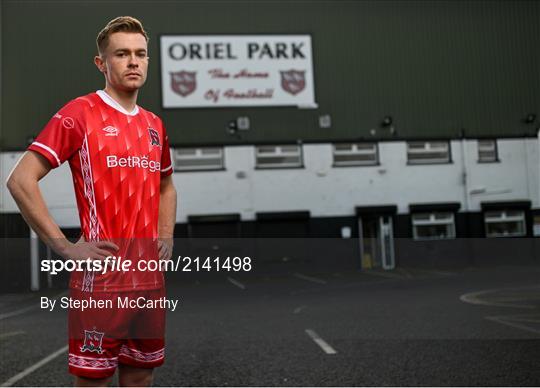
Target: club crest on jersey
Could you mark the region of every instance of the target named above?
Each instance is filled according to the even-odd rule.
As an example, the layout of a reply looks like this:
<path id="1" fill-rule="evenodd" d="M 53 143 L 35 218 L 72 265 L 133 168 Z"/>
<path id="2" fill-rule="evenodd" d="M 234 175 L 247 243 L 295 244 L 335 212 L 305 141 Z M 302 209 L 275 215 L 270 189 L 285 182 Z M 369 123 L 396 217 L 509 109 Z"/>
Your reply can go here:
<path id="1" fill-rule="evenodd" d="M 151 145 L 154 146 L 161 146 L 160 142 L 159 133 L 154 129 L 150 127 L 148 129 L 150 137 Z"/>
<path id="2" fill-rule="evenodd" d="M 108 126 L 106 127 L 101 129 L 106 133 L 105 136 L 118 136 L 118 129 L 112 126 Z"/>
<path id="3" fill-rule="evenodd" d="M 101 355 L 103 352 L 102 346 L 102 342 L 104 334 L 103 332 L 99 332 L 94 330 L 90 331 L 84 330 L 85 334 L 84 343 L 80 350 L 82 352 L 88 351 L 89 352 L 96 352 Z"/>

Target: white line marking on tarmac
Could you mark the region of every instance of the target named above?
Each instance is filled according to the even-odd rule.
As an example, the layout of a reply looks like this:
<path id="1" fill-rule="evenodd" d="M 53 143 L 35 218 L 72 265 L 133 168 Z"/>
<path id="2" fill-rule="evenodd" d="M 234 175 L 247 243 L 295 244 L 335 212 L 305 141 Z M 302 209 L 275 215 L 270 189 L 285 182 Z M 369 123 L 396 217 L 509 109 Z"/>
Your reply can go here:
<path id="1" fill-rule="evenodd" d="M 431 271 L 431 272 L 445 276 L 453 276 L 457 275 L 457 273 L 448 271 L 432 270 Z"/>
<path id="2" fill-rule="evenodd" d="M 325 353 L 330 354 L 335 354 L 338 352 L 334 349 L 326 342 L 314 331 L 310 329 L 306 329 L 305 331 L 308 335 L 308 336 L 312 338 L 316 344 L 320 346 Z"/>
<path id="3" fill-rule="evenodd" d="M 14 311 L 2 314 L 0 314 L 0 320 L 23 314 L 39 307 L 39 304 L 31 305 Z M 60 292 L 57 296 L 53 297 L 53 299 L 57 299 L 62 296 L 68 294 L 68 291 Z"/>
<path id="4" fill-rule="evenodd" d="M 20 380 L 33 372 L 49 362 L 63 353 L 67 352 L 68 346 L 66 345 L 34 364 L 1 384 L 0 386 L 6 387 L 11 386 Z"/>
<path id="5" fill-rule="evenodd" d="M 398 273 L 390 273 L 380 272 L 369 270 L 365 271 L 362 272 L 369 275 L 381 276 L 380 277 L 396 279 L 403 279 L 406 277 L 405 276 L 397 274 Z"/>
<path id="6" fill-rule="evenodd" d="M 0 314 L 0 320 L 2 320 L 10 317 L 19 315 L 37 308 L 39 307 L 36 305 L 32 305 L 21 309 L 13 311 L 8 313 Z"/>
<path id="7" fill-rule="evenodd" d="M 446 276 L 455 276 L 456 274 L 456 273 L 448 271 L 434 270 L 428 270 L 415 268 L 415 271 L 423 273 L 430 274 Z"/>
<path id="8" fill-rule="evenodd" d="M 514 322 L 510 322 L 504 319 L 507 318 L 508 320 L 508 317 L 502 316 L 486 316 L 485 319 L 486 319 L 500 323 L 506 325 L 516 328 L 531 332 L 536 334 L 540 334 L 540 330 L 533 328 L 529 327 L 529 326 Z"/>
<path id="9" fill-rule="evenodd" d="M 303 280 L 309 281 L 320 284 L 327 284 L 327 282 L 325 280 L 309 276 L 298 273 L 296 273 L 292 275 Z"/>
<path id="10" fill-rule="evenodd" d="M 513 318 L 511 319 L 515 321 L 522 322 L 536 323 L 540 324 L 540 319 L 530 319 L 522 318 L 516 319 L 518 318 Z"/>
<path id="11" fill-rule="evenodd" d="M 227 277 L 227 280 L 236 286 L 244 290 L 247 288 L 243 285 L 243 284 L 236 280 L 230 277 Z"/>
<path id="12" fill-rule="evenodd" d="M 521 305 L 506 303 L 500 303 L 487 301 L 480 298 L 480 296 L 492 293 L 499 291 L 505 290 L 507 289 L 492 289 L 490 290 L 486 290 L 475 292 L 468 293 L 461 295 L 459 299 L 464 302 L 467 303 L 479 305 L 494 306 L 505 307 L 524 308 L 533 309 L 537 308 L 533 305 Z"/>
<path id="13" fill-rule="evenodd" d="M 300 306 L 294 309 L 293 313 L 295 314 L 299 314 L 303 309 L 307 307 L 308 306 L 303 305 L 301 306 Z"/>
<path id="14" fill-rule="evenodd" d="M 499 297 L 493 298 L 491 299 L 497 302 L 517 302 L 525 300 L 523 299 L 530 300 L 540 300 L 540 295 L 536 296 L 527 297 L 525 294 L 524 296 L 504 297 Z"/>
<path id="15" fill-rule="evenodd" d="M 505 319 L 509 319 L 513 321 L 523 322 L 536 323 L 540 323 L 540 317 L 536 316 L 521 316 L 517 315 L 515 316 L 504 316 Z"/>
<path id="16" fill-rule="evenodd" d="M 25 334 L 25 331 L 13 331 L 15 332 L 11 332 L 0 334 L 0 340 L 6 338 L 7 338 L 18 335 Z"/>

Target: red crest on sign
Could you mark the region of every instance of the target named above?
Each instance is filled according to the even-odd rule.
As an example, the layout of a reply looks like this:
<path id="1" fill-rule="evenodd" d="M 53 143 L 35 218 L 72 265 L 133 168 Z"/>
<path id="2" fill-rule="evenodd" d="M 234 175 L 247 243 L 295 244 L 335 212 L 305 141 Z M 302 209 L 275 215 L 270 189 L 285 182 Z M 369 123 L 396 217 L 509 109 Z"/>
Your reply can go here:
<path id="1" fill-rule="evenodd" d="M 176 93 L 183 97 L 185 97 L 195 91 L 196 87 L 196 71 L 192 72 L 184 71 L 180 71 L 176 72 L 170 72 L 171 78 L 171 89 Z"/>
<path id="2" fill-rule="evenodd" d="M 305 78 L 305 71 L 294 70 L 293 69 L 286 71 L 280 71 L 281 75 L 281 85 L 283 89 L 290 94 L 295 95 L 303 91 L 306 85 Z"/>

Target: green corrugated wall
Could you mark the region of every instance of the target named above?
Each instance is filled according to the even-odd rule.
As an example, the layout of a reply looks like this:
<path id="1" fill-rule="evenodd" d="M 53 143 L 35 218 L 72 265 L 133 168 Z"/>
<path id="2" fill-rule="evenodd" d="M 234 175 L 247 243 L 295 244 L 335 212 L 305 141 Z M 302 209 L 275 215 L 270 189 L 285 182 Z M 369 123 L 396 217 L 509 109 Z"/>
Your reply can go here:
<path id="1" fill-rule="evenodd" d="M 535 135 L 539 123 L 527 125 L 520 121 L 529 113 L 540 115 L 540 3 L 535 1 L 177 1 L 19 1 L 4 0 L 1 4 L 2 84 L 0 143 L 4 150 L 24 148 L 28 137 L 36 134 L 61 105 L 77 96 L 102 87 L 104 81 L 93 65 L 95 35 L 107 21 L 118 15 L 132 15 L 141 19 L 151 34 L 150 50 L 151 62 L 148 81 L 141 94 L 140 105 L 163 116 L 173 145 L 216 144 L 247 144 L 288 141 L 324 141 L 358 139 L 389 139 L 391 135 L 377 127 L 385 115 L 393 116 L 398 138 L 423 138 L 458 137 L 463 129 L 467 137 Z M 161 110 L 160 101 L 158 35 L 164 33 L 193 34 L 312 34 L 316 99 L 320 108 L 313 110 L 301 110 L 294 108 L 234 108 Z M 248 115 L 253 128 L 236 139 L 227 134 L 226 125 L 231 118 Z M 320 129 L 317 118 L 323 114 L 332 115 L 332 129 Z M 375 138 L 369 133 L 372 127 L 377 129 Z"/>

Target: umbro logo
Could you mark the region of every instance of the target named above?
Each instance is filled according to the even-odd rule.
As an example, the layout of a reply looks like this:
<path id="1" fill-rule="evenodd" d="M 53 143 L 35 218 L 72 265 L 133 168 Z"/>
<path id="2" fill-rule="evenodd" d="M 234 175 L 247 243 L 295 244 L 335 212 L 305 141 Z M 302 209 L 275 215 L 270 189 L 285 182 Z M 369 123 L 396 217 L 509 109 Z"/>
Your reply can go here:
<path id="1" fill-rule="evenodd" d="M 104 136 L 118 136 L 118 129 L 112 126 L 108 126 L 104 128 L 101 129 L 107 134 Z"/>

